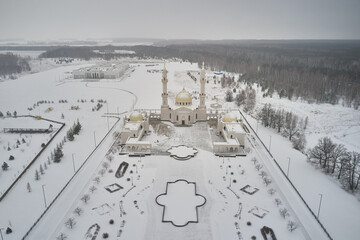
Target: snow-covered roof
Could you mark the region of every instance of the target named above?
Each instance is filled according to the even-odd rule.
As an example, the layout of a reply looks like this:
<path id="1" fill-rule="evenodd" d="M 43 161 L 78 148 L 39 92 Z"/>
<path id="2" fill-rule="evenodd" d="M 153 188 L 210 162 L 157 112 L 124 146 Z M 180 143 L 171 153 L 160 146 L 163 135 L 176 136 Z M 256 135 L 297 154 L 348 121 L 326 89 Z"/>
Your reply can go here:
<path id="1" fill-rule="evenodd" d="M 125 129 L 132 130 L 130 131 L 135 131 L 139 129 L 141 124 L 140 122 L 127 122 L 125 125 Z"/>
<path id="2" fill-rule="evenodd" d="M 131 113 L 129 117 L 130 121 L 130 122 L 134 122 L 143 121 L 143 115 L 137 111 L 135 111 Z"/>
<path id="3" fill-rule="evenodd" d="M 244 131 L 244 130 L 240 124 L 236 123 L 229 123 L 227 124 L 226 125 L 226 129 L 230 132 L 243 133 Z"/>
<path id="4" fill-rule="evenodd" d="M 223 121 L 226 122 L 237 122 L 238 119 L 236 114 L 232 112 L 228 112 L 230 113 L 226 113 L 223 118 Z"/>

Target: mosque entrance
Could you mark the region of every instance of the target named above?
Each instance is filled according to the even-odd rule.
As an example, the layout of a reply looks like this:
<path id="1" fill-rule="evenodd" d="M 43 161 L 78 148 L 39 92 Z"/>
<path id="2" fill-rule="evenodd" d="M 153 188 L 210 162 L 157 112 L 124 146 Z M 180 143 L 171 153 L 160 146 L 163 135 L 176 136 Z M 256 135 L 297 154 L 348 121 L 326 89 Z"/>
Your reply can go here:
<path id="1" fill-rule="evenodd" d="M 185 125 L 185 120 L 182 120 L 182 125 Z"/>

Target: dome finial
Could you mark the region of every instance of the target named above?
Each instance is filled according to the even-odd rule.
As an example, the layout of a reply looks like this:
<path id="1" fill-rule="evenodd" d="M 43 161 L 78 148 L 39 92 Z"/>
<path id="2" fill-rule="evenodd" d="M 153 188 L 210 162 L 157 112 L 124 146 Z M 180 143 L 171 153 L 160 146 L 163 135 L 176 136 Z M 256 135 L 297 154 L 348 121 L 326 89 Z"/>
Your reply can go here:
<path id="1" fill-rule="evenodd" d="M 164 65 L 164 69 L 166 69 L 166 61 L 165 60 L 163 61 Z"/>
<path id="2" fill-rule="evenodd" d="M 204 60 L 202 63 L 202 69 L 204 69 Z"/>

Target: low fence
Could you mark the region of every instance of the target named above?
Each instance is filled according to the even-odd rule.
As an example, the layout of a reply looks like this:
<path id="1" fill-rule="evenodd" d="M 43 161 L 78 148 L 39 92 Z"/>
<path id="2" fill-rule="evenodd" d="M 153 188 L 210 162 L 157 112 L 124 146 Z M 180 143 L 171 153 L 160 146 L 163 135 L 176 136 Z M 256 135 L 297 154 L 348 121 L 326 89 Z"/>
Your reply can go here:
<path id="1" fill-rule="evenodd" d="M 27 239 L 26 238 L 34 228 L 39 222 L 42 218 L 47 212 L 50 208 L 64 191 L 74 178 L 79 172 L 86 163 L 91 157 L 98 148 L 113 130 L 120 120 L 120 118 L 118 118 L 118 119 L 108 132 L 102 139 L 99 143 L 93 150 L 85 160 L 80 166 L 74 174 L 60 191 L 55 197 L 53 200 L 44 211 L 40 216 L 34 223 L 26 233 L 22 239 L 23 240 Z"/>
<path id="2" fill-rule="evenodd" d="M 263 142 L 254 130 L 245 117 L 240 110 L 238 110 L 241 115 L 254 134 L 266 150 L 271 157 L 272 159 L 283 175 L 287 180 L 298 195 L 307 208 L 319 224 L 330 240 L 333 240 L 333 238 L 332 238 L 327 230 L 320 221 L 311 209 L 305 200 L 297 189 L 285 173 L 280 166 L 276 160 Z"/>
<path id="3" fill-rule="evenodd" d="M 40 119 L 52 122 L 55 122 L 62 125 L 59 129 L 51 138 L 39 152 L 34 158 L 28 165 L 15 180 L 10 186 L 4 193 L 0 198 L 0 200 L 1 202 L 10 191 L 18 181 L 31 166 L 40 156 L 43 152 L 63 128 L 64 128 L 65 124 L 66 123 L 57 122 L 52 120 L 40 118 Z M 31 117 L 36 118 L 35 116 L 27 115 L 18 117 Z"/>

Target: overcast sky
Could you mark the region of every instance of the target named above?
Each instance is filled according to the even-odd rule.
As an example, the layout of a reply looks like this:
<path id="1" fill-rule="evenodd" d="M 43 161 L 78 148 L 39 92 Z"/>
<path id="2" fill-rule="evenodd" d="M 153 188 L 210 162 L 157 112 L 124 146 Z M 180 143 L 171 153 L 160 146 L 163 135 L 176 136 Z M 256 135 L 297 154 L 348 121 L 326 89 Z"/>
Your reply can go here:
<path id="1" fill-rule="evenodd" d="M 180 39 L 320 39 L 360 39 L 360 0 L 129 0 L 125 1 L 121 0 L 0 0 L 0 39 L 21 38 L 28 40 L 50 40 L 71 38 L 77 39 L 129 37 Z"/>

